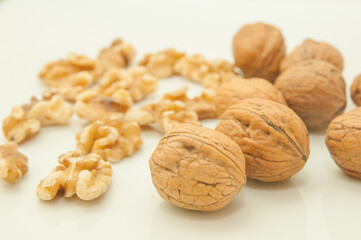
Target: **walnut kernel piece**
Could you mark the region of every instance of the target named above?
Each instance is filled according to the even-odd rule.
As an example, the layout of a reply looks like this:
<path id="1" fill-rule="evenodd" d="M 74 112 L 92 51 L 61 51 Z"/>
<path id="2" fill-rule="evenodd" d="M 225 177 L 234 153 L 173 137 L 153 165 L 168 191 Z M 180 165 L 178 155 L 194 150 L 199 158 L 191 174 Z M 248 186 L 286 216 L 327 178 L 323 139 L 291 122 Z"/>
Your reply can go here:
<path id="1" fill-rule="evenodd" d="M 11 183 L 15 183 L 21 180 L 23 176 L 27 173 L 28 169 L 28 158 L 17 150 L 17 144 L 13 142 L 10 142 L 10 143 L 3 145 L 0 146 L 0 178 L 2 178 L 8 182 Z"/>
<path id="2" fill-rule="evenodd" d="M 142 143 L 141 134 L 141 130 L 138 124 L 133 122 L 125 122 L 113 119 L 115 120 L 99 121 L 94 122 L 85 128 L 83 132 L 77 133 L 76 137 L 77 143 L 77 147 L 81 154 L 85 154 L 94 153 L 100 155 L 105 160 L 111 162 L 117 162 L 126 157 L 131 155 L 141 147 Z"/>
<path id="3" fill-rule="evenodd" d="M 39 78 L 42 79 L 47 86 L 57 88 L 61 88 L 70 84 L 74 81 L 74 78 L 78 73 L 86 71 L 91 75 L 91 82 L 94 83 L 98 77 L 98 73 L 96 69 L 96 62 L 83 55 L 78 55 L 71 52 L 66 60 L 61 59 L 61 60 L 51 62 L 44 66 L 41 70 L 39 74 Z"/>
<path id="4" fill-rule="evenodd" d="M 159 78 L 165 78 L 170 77 L 176 74 L 174 67 L 175 63 L 180 59 L 185 56 L 185 54 L 181 52 L 179 52 L 174 49 L 170 48 L 160 52 L 152 54 L 147 54 L 139 63 L 139 65 L 145 66 L 151 74 Z"/>
<path id="5" fill-rule="evenodd" d="M 112 42 L 111 46 L 108 47 L 101 50 L 98 56 L 98 70 L 101 74 L 113 68 L 121 68 L 125 67 L 132 61 L 135 56 L 135 50 L 133 46 L 131 44 L 120 39 L 117 39 Z"/>
<path id="6" fill-rule="evenodd" d="M 329 63 L 324 61 L 314 59 L 301 62 L 286 69 L 275 81 L 275 87 L 281 91 L 289 106 L 292 109 L 299 115 L 309 129 L 321 129 L 327 127 L 327 126 L 333 118 L 343 113 L 346 106 L 346 84 L 340 72 L 336 67 Z"/>
<path id="7" fill-rule="evenodd" d="M 304 166 L 309 156 L 310 150 L 309 138 L 306 126 L 302 121 L 291 109 L 284 105 L 268 100 L 256 98 L 249 98 L 241 101 L 237 104 L 231 106 L 222 114 L 220 123 L 217 125 L 216 130 L 228 136 L 238 144 L 244 153 L 246 160 L 246 173 L 247 177 L 264 182 L 272 182 L 285 180 L 291 177 L 300 171 Z"/>
<path id="8" fill-rule="evenodd" d="M 333 159 L 338 166 L 347 174 L 351 176 L 356 178 L 361 179 L 361 150 L 359 146 L 361 139 L 361 108 L 357 108 L 348 112 L 333 119 L 328 127 L 326 136 L 325 141 L 329 151 Z"/>
<path id="9" fill-rule="evenodd" d="M 98 154 L 90 154 L 83 158 L 77 151 L 71 151 L 62 155 L 58 159 L 59 165 L 44 179 L 40 182 L 37 188 L 37 196 L 43 200 L 50 200 L 54 198 L 59 190 L 63 189 L 66 197 L 72 197 L 75 193 L 81 200 L 91 200 L 96 198 L 103 194 L 107 189 L 108 185 L 110 184 L 112 173 L 112 168 L 109 162 L 104 161 Z"/>
<path id="10" fill-rule="evenodd" d="M 268 81 L 264 79 L 260 78 L 254 78 L 244 79 L 238 78 L 225 83 L 221 85 L 218 89 L 215 99 L 215 105 L 217 113 L 219 116 L 230 106 L 244 99 L 249 98 L 261 98 L 271 100 L 283 104 L 287 105 L 287 104 L 281 92 Z"/>
<path id="11" fill-rule="evenodd" d="M 235 64 L 242 69 L 245 78 L 253 78 L 251 77 L 263 78 L 273 82 L 279 72 L 279 66 L 285 54 L 285 48 L 284 39 L 280 30 L 274 26 L 262 23 L 257 23 L 255 24 L 245 25 L 238 31 L 233 40 L 233 53 L 235 60 Z"/>
<path id="12" fill-rule="evenodd" d="M 351 91 L 351 97 L 353 101 L 357 106 L 361 106 L 361 74 L 359 74 L 359 75 L 354 78 L 356 79 L 354 79 L 350 89 Z"/>
<path id="13" fill-rule="evenodd" d="M 244 156 L 240 148 L 230 139 L 224 135 L 209 128 L 188 124 L 181 124 L 166 134 L 160 141 L 157 147 L 154 151 L 149 161 L 153 183 L 157 191 L 162 198 L 179 207 L 192 210 L 205 211 L 216 211 L 224 207 L 239 193 L 246 181 L 245 170 Z"/>
<path id="14" fill-rule="evenodd" d="M 343 58 L 340 52 L 336 48 L 325 42 L 318 42 L 310 39 L 306 39 L 301 45 L 297 47 L 287 56 L 283 59 L 280 66 L 280 70 L 283 71 L 293 65 L 306 60 L 315 59 L 322 60 L 330 63 L 340 70 L 338 71 L 342 72 L 344 63 Z"/>
<path id="15" fill-rule="evenodd" d="M 113 93 L 111 97 L 109 97 L 99 94 L 97 90 L 89 90 L 82 93 L 78 96 L 75 106 L 75 111 L 77 115 L 81 118 L 85 118 L 92 122 L 97 120 L 118 119 L 123 119 L 124 114 L 127 110 L 131 108 L 132 104 L 132 99 L 129 93 L 125 89 L 121 89 Z"/>

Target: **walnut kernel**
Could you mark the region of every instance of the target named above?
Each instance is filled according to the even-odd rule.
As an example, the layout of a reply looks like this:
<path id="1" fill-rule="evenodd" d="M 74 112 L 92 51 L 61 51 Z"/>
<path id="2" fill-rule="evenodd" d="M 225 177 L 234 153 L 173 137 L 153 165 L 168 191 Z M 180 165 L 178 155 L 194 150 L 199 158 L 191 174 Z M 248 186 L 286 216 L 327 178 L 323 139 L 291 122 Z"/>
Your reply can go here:
<path id="1" fill-rule="evenodd" d="M 28 169 L 28 158 L 17 150 L 17 144 L 13 142 L 10 142 L 10 143 L 3 145 L 0 146 L 0 178 L 2 178 L 8 182 L 11 183 L 15 183 L 21 180 L 23 176 L 27 173 Z"/>

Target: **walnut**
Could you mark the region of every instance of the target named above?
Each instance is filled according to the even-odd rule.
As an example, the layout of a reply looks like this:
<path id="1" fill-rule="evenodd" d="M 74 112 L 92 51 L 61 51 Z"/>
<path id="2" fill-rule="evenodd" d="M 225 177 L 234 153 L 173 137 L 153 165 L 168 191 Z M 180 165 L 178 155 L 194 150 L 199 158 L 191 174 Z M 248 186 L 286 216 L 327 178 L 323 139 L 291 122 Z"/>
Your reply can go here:
<path id="1" fill-rule="evenodd" d="M 242 69 L 245 78 L 257 77 L 266 79 L 273 82 L 279 72 L 279 66 L 285 54 L 285 48 L 284 39 L 280 30 L 274 26 L 262 23 L 257 23 L 255 24 L 245 25 L 238 31 L 233 40 L 233 53 L 235 60 L 235 64 Z"/>
<path id="2" fill-rule="evenodd" d="M 340 168 L 347 174 L 351 176 L 356 178 L 361 179 L 361 151 L 360 147 L 361 135 L 361 108 L 356 108 L 347 113 L 337 117 L 334 119 L 332 121 L 328 127 L 325 141 L 329 151 L 333 159 Z"/>
<path id="3" fill-rule="evenodd" d="M 54 198 L 59 190 L 64 190 L 64 197 L 72 197 L 75 193 L 81 200 L 91 200 L 97 198 L 105 192 L 111 180 L 112 172 L 112 168 L 109 162 L 105 162 L 98 154 L 90 154 L 83 158 L 77 151 L 71 151 L 62 155 L 58 159 L 59 165 L 44 179 L 40 182 L 37 188 L 37 196 L 43 200 L 50 200 Z"/>
<path id="4" fill-rule="evenodd" d="M 98 121 L 94 122 L 85 128 L 83 132 L 77 133 L 76 137 L 77 143 L 77 147 L 81 154 L 85 154 L 94 153 L 100 155 L 105 160 L 111 162 L 117 162 L 126 157 L 131 155 L 142 146 L 141 130 L 138 124 L 133 122 L 124 122 L 120 120 L 112 119 L 114 120 Z"/>
<path id="5" fill-rule="evenodd" d="M 290 178 L 301 170 L 304 166 L 309 156 L 310 150 L 309 138 L 306 126 L 302 121 L 291 109 L 284 105 L 268 100 L 257 98 L 249 98 L 231 106 L 222 114 L 220 122 L 215 129 L 228 136 L 238 144 L 244 153 L 246 161 L 246 173 L 247 177 L 264 182 L 270 182 L 281 181 Z"/>
<path id="6" fill-rule="evenodd" d="M 183 77 L 187 78 L 193 81 L 201 84 L 208 88 L 215 88 L 220 85 L 220 84 L 229 80 L 236 76 L 233 65 L 225 61 L 221 60 L 210 61 L 206 60 L 203 56 L 199 55 L 194 55 L 190 57 L 184 57 L 179 60 L 175 65 L 175 69 L 176 73 Z"/>
<path id="7" fill-rule="evenodd" d="M 147 72 L 146 68 L 138 66 L 136 67 L 130 67 L 126 69 L 111 69 L 105 73 L 101 80 L 100 80 L 98 89 L 100 93 L 104 95 L 109 97 L 113 95 L 117 91 L 121 89 L 127 90 L 130 94 L 134 102 L 137 102 L 145 98 L 147 95 L 156 91 L 158 87 L 158 82 L 157 78 Z"/>
<path id="8" fill-rule="evenodd" d="M 84 118 L 90 121 L 104 120 L 111 119 L 123 119 L 124 114 L 127 110 L 131 108 L 132 104 L 132 99 L 129 93 L 125 89 L 121 89 L 113 93 L 111 97 L 108 97 L 101 94 L 96 90 L 89 90 L 82 93 L 78 96 L 75 106 L 75 112 L 80 118 Z"/>
<path id="9" fill-rule="evenodd" d="M 145 66 L 151 74 L 159 78 L 165 78 L 170 77 L 176 74 L 174 67 L 175 63 L 180 59 L 185 56 L 185 54 L 181 52 L 179 52 L 174 49 L 171 48 L 154 54 L 149 54 L 145 55 L 143 59 L 139 62 L 139 65 Z"/>
<path id="10" fill-rule="evenodd" d="M 240 148 L 232 140 L 220 133 L 208 128 L 189 124 L 181 124 L 166 134 L 160 141 L 157 147 L 154 151 L 149 161 L 153 183 L 157 191 L 162 198 L 179 207 L 192 210 L 207 211 L 215 211 L 224 207 L 239 193 L 246 181 L 244 161 L 244 156 Z"/>
<path id="11" fill-rule="evenodd" d="M 357 106 L 361 106 L 361 74 L 357 75 L 359 76 L 356 76 L 351 86 L 351 96 L 353 101 Z"/>
<path id="12" fill-rule="evenodd" d="M 214 101 L 215 103 L 216 110 L 219 116 L 230 106 L 244 99 L 249 98 L 261 98 L 270 100 L 281 103 L 287 105 L 285 100 L 281 92 L 276 88 L 268 81 L 264 79 L 260 78 L 254 78 L 244 79 L 238 78 L 223 84 L 219 87 Z"/>
<path id="13" fill-rule="evenodd" d="M 28 169 L 28 158 L 17 150 L 17 144 L 13 142 L 10 142 L 10 143 L 3 145 L 0 146 L 0 178 L 2 178 L 8 182 L 11 183 L 15 183 L 21 180 L 23 176 L 27 173 Z"/>
<path id="14" fill-rule="evenodd" d="M 289 106 L 292 109 L 299 115 L 309 129 L 318 129 L 326 127 L 332 119 L 340 114 L 344 111 L 346 104 L 345 82 L 339 70 L 331 64 L 327 62 L 319 60 L 307 60 L 294 65 L 282 72 L 275 82 L 275 86 L 281 91 Z"/>
<path id="15" fill-rule="evenodd" d="M 61 60 L 51 62 L 44 66 L 41 70 L 39 74 L 39 78 L 42 79 L 47 86 L 57 88 L 62 88 L 65 86 L 72 85 L 72 82 L 77 81 L 73 79 L 79 77 L 78 73 L 86 71 L 87 73 L 91 75 L 91 83 L 94 83 L 98 77 L 98 72 L 96 69 L 96 61 L 93 60 L 83 55 L 78 55 L 71 52 L 66 60 L 61 59 Z"/>
<path id="16" fill-rule="evenodd" d="M 310 39 L 306 39 L 301 45 L 297 47 L 287 56 L 283 59 L 280 66 L 280 70 L 283 71 L 293 65 L 302 61 L 313 59 L 323 60 L 332 64 L 342 72 L 344 63 L 343 58 L 340 52 L 336 48 L 325 42 L 318 42 Z"/>
<path id="17" fill-rule="evenodd" d="M 113 68 L 121 68 L 125 67 L 132 61 L 135 56 L 135 50 L 133 46 L 131 44 L 120 39 L 117 39 L 112 42 L 111 46 L 108 47 L 101 50 L 98 56 L 98 63 L 97 67 L 99 72 L 103 73 Z"/>

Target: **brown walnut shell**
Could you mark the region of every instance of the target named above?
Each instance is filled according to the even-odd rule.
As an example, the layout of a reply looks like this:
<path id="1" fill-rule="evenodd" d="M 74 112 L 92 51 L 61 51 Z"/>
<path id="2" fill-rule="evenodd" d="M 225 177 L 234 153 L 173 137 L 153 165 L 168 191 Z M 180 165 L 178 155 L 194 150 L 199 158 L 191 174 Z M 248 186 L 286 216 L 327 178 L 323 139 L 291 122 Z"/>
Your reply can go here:
<path id="1" fill-rule="evenodd" d="M 350 89 L 351 91 L 351 97 L 353 101 L 357 106 L 361 106 L 361 74 L 358 74 L 360 75 L 356 76 L 352 84 Z"/>
<path id="2" fill-rule="evenodd" d="M 291 109 L 284 105 L 269 100 L 253 98 L 243 100 L 239 103 L 231 106 L 222 114 L 220 123 L 217 125 L 216 130 L 228 136 L 238 144 L 244 153 L 246 161 L 246 173 L 247 177 L 264 182 L 270 182 L 281 181 L 290 178 L 301 170 L 304 166 L 309 156 L 310 151 L 309 140 L 307 129 L 302 121 Z"/>
<path id="3" fill-rule="evenodd" d="M 299 63 L 282 72 L 275 82 L 275 86 L 281 91 L 289 106 L 292 109 L 299 115 L 309 129 L 321 129 L 327 127 L 327 126 L 333 118 L 343 113 L 346 106 L 346 84 L 339 70 L 331 64 L 327 62 L 319 60 L 308 60 Z"/>
<path id="4" fill-rule="evenodd" d="M 190 124 L 181 124 L 176 127 L 165 134 L 154 151 L 149 161 L 153 183 L 156 189 L 162 198 L 179 207 L 192 210 L 207 211 L 216 211 L 226 206 L 236 195 L 242 188 L 246 181 L 244 156 L 241 150 L 236 143 L 226 136 L 212 129 L 207 128 Z"/>
<path id="5" fill-rule="evenodd" d="M 320 42 L 309 39 L 306 39 L 302 44 L 298 46 L 287 56 L 282 60 L 280 68 L 281 72 L 293 65 L 306 60 L 315 59 L 322 60 L 330 63 L 336 67 L 342 72 L 344 64 L 343 58 L 340 52 L 336 48 L 329 44 L 325 42 Z"/>
<path id="6" fill-rule="evenodd" d="M 361 150 L 360 146 L 361 138 L 361 108 L 356 108 L 347 113 L 337 117 L 331 122 L 328 128 L 325 141 L 329 151 L 333 159 L 340 168 L 347 174 L 351 176 L 356 178 L 361 179 Z"/>
<path id="7" fill-rule="evenodd" d="M 233 39 L 233 53 L 236 65 L 243 70 L 245 78 L 257 77 L 264 78 L 272 82 L 277 76 L 279 72 L 279 66 L 285 55 L 285 48 L 284 39 L 280 30 L 274 26 L 262 23 L 258 23 L 254 24 L 246 25 L 240 29 Z"/>
<path id="8" fill-rule="evenodd" d="M 243 79 L 239 78 L 225 83 L 221 85 L 217 92 L 215 100 L 216 111 L 219 116 L 230 106 L 244 99 L 249 98 L 261 98 L 270 100 L 281 103 L 287 105 L 287 104 L 281 92 L 276 88 L 270 82 L 266 80 L 261 78 L 257 78 Z"/>

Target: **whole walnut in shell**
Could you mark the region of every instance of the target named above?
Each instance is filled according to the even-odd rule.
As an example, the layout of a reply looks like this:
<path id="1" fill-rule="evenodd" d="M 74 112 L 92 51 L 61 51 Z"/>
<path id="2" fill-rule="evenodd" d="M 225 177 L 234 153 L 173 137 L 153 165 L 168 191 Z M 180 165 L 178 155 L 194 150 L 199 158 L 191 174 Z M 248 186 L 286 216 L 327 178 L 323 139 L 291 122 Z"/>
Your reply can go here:
<path id="1" fill-rule="evenodd" d="M 353 101 L 357 106 L 361 106 L 361 74 L 357 75 L 359 76 L 356 76 L 351 86 L 351 97 Z"/>
<path id="2" fill-rule="evenodd" d="M 302 121 L 291 109 L 284 105 L 269 100 L 254 98 L 243 100 L 237 104 L 231 106 L 223 113 L 220 123 L 217 125 L 216 130 L 228 136 L 238 144 L 244 153 L 246 162 L 246 173 L 247 177 L 264 182 L 270 182 L 281 181 L 290 178 L 301 170 L 304 166 L 309 156 L 310 151 L 309 140 L 307 129 Z"/>
<path id="3" fill-rule="evenodd" d="M 235 142 L 222 134 L 209 128 L 188 124 L 181 124 L 167 133 L 160 141 L 149 160 L 151 173 L 154 186 L 162 198 L 179 207 L 192 210 L 207 211 L 216 211 L 226 206 L 242 188 L 246 181 L 244 169 L 244 157 L 242 152 Z"/>
<path id="4" fill-rule="evenodd" d="M 361 150 L 360 146 L 361 138 L 361 108 L 356 108 L 347 113 L 337 117 L 332 121 L 328 127 L 325 141 L 329 151 L 333 159 L 340 168 L 347 174 L 351 176 L 356 178 L 361 179 Z"/>
<path id="5" fill-rule="evenodd" d="M 343 113 L 346 106 L 346 101 L 345 82 L 339 70 L 334 66 L 327 62 L 319 60 L 308 60 L 299 63 L 289 68 L 282 72 L 275 82 L 275 86 L 281 91 L 289 106 L 292 109 L 299 115 L 309 129 L 318 129 L 326 127 L 333 118 Z"/>
<path id="6" fill-rule="evenodd" d="M 286 105 L 286 102 L 281 92 L 276 88 L 268 81 L 264 79 L 260 78 L 256 78 L 244 79 L 238 78 L 226 83 L 222 84 L 219 88 L 216 95 L 215 102 L 216 111 L 219 116 L 230 106 L 244 99 L 249 98 L 261 98 L 270 100 L 281 103 Z"/>
<path id="7" fill-rule="evenodd" d="M 279 66 L 285 54 L 285 48 L 284 39 L 280 30 L 274 26 L 262 23 L 257 23 L 255 24 L 246 25 L 240 29 L 234 37 L 233 42 L 233 53 L 236 65 L 242 69 L 245 78 L 257 77 L 264 78 L 272 82 L 277 76 L 279 72 Z"/>
<path id="8" fill-rule="evenodd" d="M 344 64 L 343 58 L 340 52 L 336 48 L 329 44 L 325 42 L 320 42 L 309 39 L 306 39 L 301 45 L 296 47 L 290 54 L 283 59 L 280 66 L 280 70 L 283 71 L 289 67 L 293 65 L 306 60 L 315 59 L 322 60 L 330 63 L 340 70 L 342 72 Z"/>

